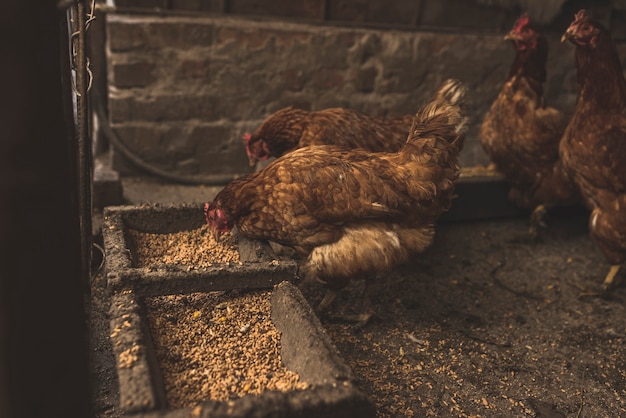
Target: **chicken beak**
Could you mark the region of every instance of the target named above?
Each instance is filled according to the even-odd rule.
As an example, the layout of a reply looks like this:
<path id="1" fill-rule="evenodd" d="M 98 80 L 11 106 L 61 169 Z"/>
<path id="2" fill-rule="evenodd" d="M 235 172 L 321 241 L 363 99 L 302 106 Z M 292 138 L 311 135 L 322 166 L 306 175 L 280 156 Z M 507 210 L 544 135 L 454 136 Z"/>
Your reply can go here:
<path id="1" fill-rule="evenodd" d="M 506 41 L 513 41 L 518 40 L 518 38 L 517 34 L 513 33 L 514 32 L 509 32 L 509 33 L 505 35 L 503 39 Z"/>
<path id="2" fill-rule="evenodd" d="M 561 43 L 565 42 L 567 40 L 573 39 L 574 35 L 575 34 L 568 29 L 562 36 L 561 39 Z"/>
<path id="3" fill-rule="evenodd" d="M 213 240 L 217 243 L 219 242 L 222 234 L 221 233 L 217 228 L 211 228 L 210 230 Z"/>

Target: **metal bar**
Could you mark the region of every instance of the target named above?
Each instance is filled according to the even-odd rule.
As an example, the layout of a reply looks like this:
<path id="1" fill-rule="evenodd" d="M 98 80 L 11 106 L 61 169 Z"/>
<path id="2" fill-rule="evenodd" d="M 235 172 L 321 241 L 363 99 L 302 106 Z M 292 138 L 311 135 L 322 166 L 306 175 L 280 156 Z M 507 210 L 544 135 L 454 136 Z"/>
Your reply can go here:
<path id="1" fill-rule="evenodd" d="M 16 418 L 49 417 L 92 417 L 90 385 L 88 333 L 84 302 L 84 285 L 80 271 L 81 251 L 78 217 L 76 161 L 73 117 L 66 124 L 64 99 L 71 98 L 67 9 L 56 2 L 44 1 L 3 0 L 3 5 L 9 5 L 0 28 L 4 37 L 3 57 L 8 64 L 2 67 L 3 94 L 1 98 L 3 138 L 0 159 L 3 175 L 0 192 L 0 416 Z"/>
<path id="2" fill-rule="evenodd" d="M 89 121 L 89 105 L 88 86 L 91 84 L 86 53 L 86 13 L 85 0 L 78 0 L 76 5 L 75 24 L 75 29 L 78 33 L 75 53 L 77 104 L 78 157 L 79 191 L 79 213 L 82 249 L 82 271 L 84 279 L 89 281 L 92 252 L 92 172 L 93 164 L 92 160 Z"/>

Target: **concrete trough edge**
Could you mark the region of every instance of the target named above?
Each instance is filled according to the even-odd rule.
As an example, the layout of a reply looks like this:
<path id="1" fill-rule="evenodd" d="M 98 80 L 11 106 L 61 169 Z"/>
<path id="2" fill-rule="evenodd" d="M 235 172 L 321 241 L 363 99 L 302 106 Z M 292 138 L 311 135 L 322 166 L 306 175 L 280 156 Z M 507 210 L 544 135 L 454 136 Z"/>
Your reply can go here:
<path id="1" fill-rule="evenodd" d="M 502 218 L 509 218 L 529 216 L 530 212 L 516 206 L 508 197 L 509 186 L 503 176 L 499 175 L 478 175 L 474 176 L 464 176 L 460 177 L 455 187 L 455 192 L 457 196 L 452 202 L 451 208 L 440 216 L 440 222 L 471 221 Z"/>
<path id="2" fill-rule="evenodd" d="M 131 218 L 140 224 L 140 229 L 149 230 L 147 218 L 168 216 L 183 219 L 194 216 L 185 226 L 189 228 L 202 226 L 203 220 L 201 205 L 179 204 L 137 205 L 112 206 L 104 208 L 102 232 L 106 256 L 105 263 L 107 274 L 107 286 L 115 291 L 131 288 L 143 288 L 145 292 L 152 290 L 155 294 L 173 292 L 228 290 L 236 288 L 269 288 L 284 280 L 294 280 L 297 275 L 298 266 L 295 260 L 278 258 L 267 243 L 249 240 L 244 237 L 239 236 L 239 247 L 242 263 L 217 263 L 212 267 L 197 269 L 192 266 L 172 266 L 164 265 L 139 268 L 133 266 L 131 249 L 125 233 Z M 174 228 L 165 219 L 160 226 Z M 158 233 L 168 233 L 173 231 L 164 230 Z"/>
<path id="3" fill-rule="evenodd" d="M 149 334 L 138 304 L 132 291 L 126 291 L 112 296 L 109 312 L 112 349 L 116 360 L 120 398 L 120 408 L 126 412 L 131 413 L 154 409 L 163 407 L 165 403 L 165 394 L 157 374 L 160 373 L 151 344 L 147 344 Z"/>
<path id="4" fill-rule="evenodd" d="M 295 416 L 309 418 L 324 416 L 332 418 L 348 416 L 375 417 L 375 408 L 364 392 L 356 386 L 353 373 L 340 356 L 315 314 L 298 289 L 291 282 L 285 281 L 273 287 L 271 296 L 272 320 L 281 334 L 281 356 L 286 367 L 300 374 L 301 379 L 313 385 L 308 389 L 284 393 L 278 392 L 266 392 L 258 396 L 248 395 L 232 401 L 219 402 L 207 400 L 197 407 L 165 410 L 165 395 L 158 365 L 142 313 L 140 298 L 145 295 L 128 291 L 113 295 L 110 311 L 111 339 L 116 360 L 120 389 L 120 407 L 131 417 L 156 417 L 173 418 L 194 416 L 199 417 L 223 417 L 286 418 Z"/>
<path id="5" fill-rule="evenodd" d="M 145 294 L 156 295 L 166 293 L 186 293 L 200 291 L 204 292 L 221 290 L 269 288 L 285 280 L 295 280 L 298 267 L 294 264 L 272 266 L 256 265 L 252 263 L 247 263 L 241 266 L 219 266 L 208 270 L 190 272 L 166 269 L 153 271 L 143 271 L 139 269 L 129 269 L 124 271 L 107 273 L 107 286 L 114 291 L 118 291 L 130 288 L 138 290 Z"/>

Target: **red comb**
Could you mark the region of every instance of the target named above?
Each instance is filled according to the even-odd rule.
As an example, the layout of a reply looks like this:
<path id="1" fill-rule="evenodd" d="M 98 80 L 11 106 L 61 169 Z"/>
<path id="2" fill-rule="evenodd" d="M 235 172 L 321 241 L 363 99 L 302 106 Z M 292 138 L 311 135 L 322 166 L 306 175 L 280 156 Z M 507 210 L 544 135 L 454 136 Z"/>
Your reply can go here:
<path id="1" fill-rule="evenodd" d="M 524 13 L 517 19 L 514 25 L 512 32 L 520 32 L 523 27 L 527 26 L 530 22 L 530 18 L 528 14 L 529 13 Z"/>
<path id="2" fill-rule="evenodd" d="M 585 9 L 582 9 L 576 13 L 574 21 L 576 22 L 584 19 L 587 18 L 587 13 Z"/>
<path id="3" fill-rule="evenodd" d="M 247 132 L 243 135 L 243 139 L 245 143 L 248 143 L 249 142 L 251 138 L 251 134 L 248 132 Z"/>

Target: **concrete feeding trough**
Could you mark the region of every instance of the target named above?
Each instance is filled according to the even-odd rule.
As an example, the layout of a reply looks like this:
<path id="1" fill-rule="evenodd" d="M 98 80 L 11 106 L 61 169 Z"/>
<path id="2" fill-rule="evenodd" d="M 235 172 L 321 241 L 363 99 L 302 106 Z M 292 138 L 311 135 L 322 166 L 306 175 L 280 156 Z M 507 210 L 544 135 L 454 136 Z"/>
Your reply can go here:
<path id="1" fill-rule="evenodd" d="M 518 218 L 529 218 L 531 213 L 530 209 L 524 209 L 517 206 L 508 197 L 510 186 L 506 179 L 499 173 L 471 167 L 463 172 L 455 188 L 456 197 L 453 201 L 451 208 L 440 217 L 440 222 L 468 222 L 495 219 Z M 551 209 L 552 216 L 557 216 L 586 213 L 587 209 L 581 203 L 562 207 L 556 207 Z"/>
<path id="2" fill-rule="evenodd" d="M 476 221 L 490 219 L 520 217 L 529 216 L 531 212 L 517 207 L 508 197 L 509 185 L 502 175 L 494 172 L 489 174 L 471 174 L 463 173 L 459 179 L 455 189 L 457 197 L 453 200 L 451 208 L 441 216 L 440 222 L 457 221 Z"/>
<path id="3" fill-rule="evenodd" d="M 265 391 L 256 396 L 248 395 L 224 401 L 204 400 L 193 406 L 177 408 L 168 408 L 163 379 L 148 325 L 141 292 L 129 289 L 113 294 L 110 311 L 111 341 L 117 364 L 120 393 L 120 405 L 126 416 L 175 418 L 182 417 L 225 417 L 286 418 L 295 416 L 304 418 L 357 416 L 362 417 L 375 417 L 375 408 L 367 397 L 355 384 L 355 379 L 350 369 L 341 358 L 312 310 L 298 289 L 286 280 L 270 290 L 271 320 L 280 333 L 281 359 L 287 369 L 298 374 L 301 380 L 308 383 L 307 388 L 290 391 Z"/>
<path id="4" fill-rule="evenodd" d="M 180 265 L 161 263 L 156 265 L 142 266 L 138 265 L 135 245 L 131 236 L 131 230 L 155 234 L 170 234 L 202 227 L 205 223 L 202 205 L 180 204 L 165 205 L 154 204 L 150 205 L 111 206 L 104 208 L 102 231 L 106 261 L 107 285 L 114 290 L 145 287 L 147 291 L 157 294 L 170 293 L 183 293 L 191 291 L 202 291 L 225 290 L 241 288 L 269 288 L 284 280 L 294 280 L 297 272 L 297 264 L 293 259 L 278 257 L 266 242 L 250 241 L 238 235 L 237 242 L 240 262 L 213 263 L 213 265 L 199 268 L 194 265 Z"/>
<path id="5" fill-rule="evenodd" d="M 289 282 L 297 276 L 297 265 L 294 260 L 281 258 L 265 243 L 236 237 L 240 262 L 215 263 L 206 267 L 161 263 L 146 266 L 138 262 L 138 249 L 132 236 L 136 232 L 167 235 L 201 228 L 205 223 L 202 205 L 157 205 L 105 207 L 102 227 L 106 260 L 107 286 L 111 289 L 110 311 L 110 334 L 119 382 L 120 406 L 126 416 L 161 417 L 310 417 L 375 416 L 375 409 L 369 399 L 355 384 L 355 378 L 326 334 L 314 312 L 296 287 Z M 164 372 L 166 368 L 159 358 L 159 346 L 149 312 L 149 301 L 164 296 L 221 293 L 223 297 L 239 292 L 245 293 L 256 289 L 269 292 L 269 306 L 271 322 L 280 336 L 280 361 L 287 370 L 296 374 L 306 386 L 292 390 L 265 390 L 255 395 L 247 394 L 227 400 L 204 399 L 192 406 L 171 406 Z M 210 345 L 219 345 L 218 341 L 194 329 L 194 337 L 199 338 L 207 352 Z M 191 364 L 181 359 L 180 368 L 192 368 Z M 177 329 L 182 325 L 175 322 Z"/>

